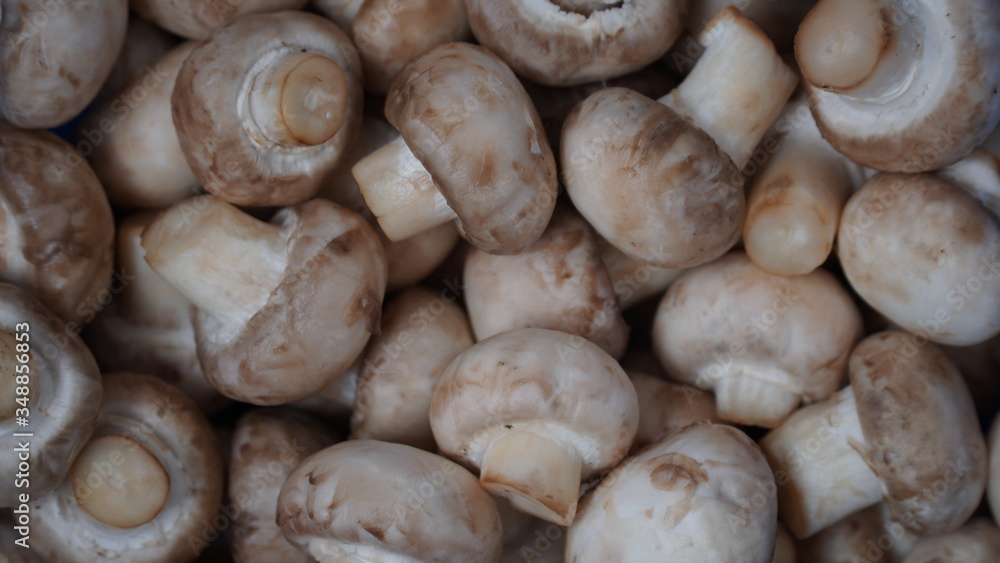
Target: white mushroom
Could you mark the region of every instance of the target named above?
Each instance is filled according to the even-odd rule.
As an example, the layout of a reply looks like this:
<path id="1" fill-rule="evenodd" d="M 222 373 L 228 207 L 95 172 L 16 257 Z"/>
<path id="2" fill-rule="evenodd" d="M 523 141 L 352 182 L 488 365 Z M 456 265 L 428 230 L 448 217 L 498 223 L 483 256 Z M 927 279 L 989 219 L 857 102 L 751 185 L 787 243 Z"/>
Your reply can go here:
<path id="1" fill-rule="evenodd" d="M 601 250 L 601 258 L 604 263 L 614 291 L 622 309 L 627 309 L 647 299 L 659 296 L 683 273 L 683 269 L 668 268 L 633 258 L 606 241 L 603 237 L 598 237 Z"/>
<path id="2" fill-rule="evenodd" d="M 205 39 L 216 29 L 225 25 L 246 14 L 264 13 L 298 9 L 303 7 L 309 0 L 131 0 L 131 7 L 143 17 L 180 36 L 193 39 Z"/>
<path id="3" fill-rule="evenodd" d="M 896 522 L 892 521 L 885 503 L 879 502 L 871 507 L 855 512 L 799 543 L 799 552 L 804 560 L 814 563 L 841 563 L 860 560 L 898 562 L 903 560 L 920 538 Z"/>
<path id="4" fill-rule="evenodd" d="M 980 517 L 974 519 L 958 530 L 948 534 L 924 538 L 919 541 L 902 563 L 934 563 L 945 562 L 978 563 L 994 563 L 1000 559 L 1000 528 L 989 519 Z"/>
<path id="5" fill-rule="evenodd" d="M 123 46 L 115 62 L 94 100 L 102 100 L 115 95 L 134 77 L 145 71 L 148 72 L 153 64 L 179 43 L 179 39 L 174 35 L 133 13 L 129 17 Z"/>
<path id="6" fill-rule="evenodd" d="M 633 451 L 638 450 L 695 422 L 702 420 L 718 423 L 722 422 L 718 416 L 714 396 L 693 386 L 680 384 L 638 371 L 626 370 L 635 388 L 639 403 L 639 421 L 638 430 L 632 447 Z"/>

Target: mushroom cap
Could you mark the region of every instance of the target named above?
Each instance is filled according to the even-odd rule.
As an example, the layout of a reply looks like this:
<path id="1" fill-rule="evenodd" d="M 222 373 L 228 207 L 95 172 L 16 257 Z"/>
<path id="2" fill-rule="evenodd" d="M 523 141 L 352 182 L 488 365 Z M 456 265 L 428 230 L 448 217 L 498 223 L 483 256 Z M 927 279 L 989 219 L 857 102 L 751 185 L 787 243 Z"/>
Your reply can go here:
<path id="1" fill-rule="evenodd" d="M 853 513 L 799 543 L 799 552 L 804 561 L 812 563 L 840 563 L 857 560 L 863 557 L 871 558 L 873 554 L 869 552 L 873 544 L 883 551 L 887 561 L 902 561 L 919 538 L 907 530 L 900 524 L 891 520 L 885 504 L 880 502 L 872 506 Z"/>
<path id="2" fill-rule="evenodd" d="M 922 538 L 905 558 L 902 563 L 933 563 L 944 562 L 981 563 L 995 563 L 1000 557 L 1000 530 L 995 523 L 984 517 L 979 517 L 972 520 L 957 531 L 944 535 Z"/>
<path id="3" fill-rule="evenodd" d="M 335 442 L 337 438 L 322 422 L 309 415 L 289 409 L 272 409 L 258 408 L 240 417 L 232 437 L 228 479 L 228 498 L 239 507 L 239 513 L 233 520 L 233 556 L 240 561 L 265 561 L 289 563 L 310 563 L 312 559 L 288 542 L 276 522 L 277 501 L 284 481 L 305 458 Z"/>
<path id="4" fill-rule="evenodd" d="M 680 381 L 706 389 L 716 389 L 723 380 L 734 376 L 751 378 L 799 396 L 806 404 L 829 397 L 841 384 L 851 349 L 862 333 L 861 317 L 848 292 L 829 272 L 819 269 L 807 275 L 788 278 L 768 273 L 757 267 L 744 252 L 734 252 L 716 261 L 685 272 L 669 289 L 660 304 L 654 322 L 653 339 L 654 347 L 668 374 Z"/>
<path id="5" fill-rule="evenodd" d="M 502 60 L 484 48 L 464 43 L 452 43 L 435 48 L 409 64 L 396 78 L 386 100 L 386 116 L 400 131 L 406 144 L 429 173 L 449 205 L 457 215 L 466 238 L 474 245 L 490 253 L 513 254 L 521 251 L 541 236 L 554 210 L 557 192 L 556 164 L 539 118 L 521 84 Z"/>
<path id="6" fill-rule="evenodd" d="M 318 199 L 280 210 L 270 222 L 280 227 L 288 259 L 283 282 L 272 292 L 265 305 L 245 324 L 235 325 L 228 319 L 199 309 L 195 322 L 199 358 L 209 380 L 224 394 L 235 399 L 260 405 L 280 404 L 304 399 L 320 391 L 347 370 L 378 328 L 387 277 L 385 255 L 378 237 L 366 221 L 355 213 L 334 203 Z"/>
<path id="7" fill-rule="evenodd" d="M 498 54 L 519 74 L 535 82 L 557 86 L 569 86 L 616 77 L 639 69 L 659 59 L 675 41 L 681 32 L 686 3 L 679 0 L 634 0 L 626 2 L 603 0 L 466 0 L 470 25 L 479 42 Z"/>
<path id="8" fill-rule="evenodd" d="M 568 206 L 557 209 L 542 237 L 519 254 L 507 256 L 494 255 L 478 249 L 472 249 L 467 257 L 464 270 L 465 300 L 472 326 L 478 340 L 518 328 L 544 328 L 574 334 L 588 339 L 616 358 L 623 354 L 627 345 L 629 329 L 624 320 L 613 286 L 602 258 L 597 236 L 587 222 Z"/>
<path id="9" fill-rule="evenodd" d="M 179 43 L 179 39 L 173 34 L 133 13 L 129 15 L 124 42 L 115 62 L 95 99 L 100 100 L 114 96 L 130 81 L 144 71 L 148 71 L 149 67 Z"/>
<path id="10" fill-rule="evenodd" d="M 366 440 L 352 440 L 325 449 L 309 457 L 295 469 L 285 482 L 278 500 L 277 521 L 289 540 L 317 558 L 356 554 L 362 560 L 449 562 L 453 561 L 492 562 L 499 558 L 502 542 L 501 522 L 493 501 L 471 473 L 447 459 L 406 445 Z"/>
<path id="11" fill-rule="evenodd" d="M 575 206 L 599 234 L 623 252 L 639 260 L 671 268 L 689 267 L 716 259 L 736 244 L 741 234 L 746 213 L 746 204 L 743 188 L 744 179 L 732 161 L 704 131 L 695 127 L 674 110 L 634 91 L 622 88 L 608 88 L 595 93 L 577 106 L 566 120 L 561 143 L 561 159 L 567 191 Z"/>
<path id="12" fill-rule="evenodd" d="M 774 495 L 774 477 L 760 448 L 741 431 L 729 426 L 704 422 L 694 424 L 657 442 L 621 464 L 593 491 L 582 500 L 576 519 L 568 532 L 566 561 L 574 563 L 614 561 L 693 561 L 770 563 L 774 548 L 777 523 L 777 502 Z"/>
<path id="13" fill-rule="evenodd" d="M 397 294 L 386 306 L 382 318 L 381 332 L 372 338 L 366 350 L 357 383 L 355 404 L 351 419 L 351 439 L 372 439 L 400 443 L 431 450 L 436 448 L 430 424 L 429 411 L 435 387 L 441 374 L 454 358 L 474 344 L 468 320 L 454 297 L 442 295 L 420 287 L 412 287 Z"/>
<path id="14" fill-rule="evenodd" d="M 18 287 L 0 281 L 0 330 L 15 338 L 18 333 L 27 334 L 29 349 L 29 428 L 16 427 L 14 417 L 0 422 L 0 431 L 7 437 L 16 432 L 29 431 L 34 434 L 30 439 L 30 489 L 15 488 L 15 478 L 0 480 L 0 507 L 16 506 L 19 493 L 29 492 L 34 499 L 57 486 L 70 470 L 72 461 L 85 445 L 97 424 L 102 390 L 99 370 L 90 353 L 75 333 L 66 330 L 64 323 L 36 299 Z M 15 439 L 5 438 L 6 447 L 0 453 L 0 469 L 12 476 L 19 472 Z M 4 363 L 14 368 L 15 350 L 4 350 Z M 16 370 L 12 368 L 11 373 L 2 373 L 4 379 L 14 379 Z"/>
<path id="15" fill-rule="evenodd" d="M 689 385 L 680 384 L 634 370 L 626 370 L 635 388 L 639 403 L 640 413 L 638 428 L 632 450 L 642 448 L 691 424 L 700 420 L 705 420 L 715 423 L 722 423 L 717 414 L 714 396 Z"/>
<path id="16" fill-rule="evenodd" d="M 128 0 L 76 0 L 55 4 L 26 0 L 9 0 L 4 2 L 0 24 L 0 42 L 4 47 L 0 54 L 0 117 L 21 128 L 38 129 L 61 125 L 80 113 L 96 95 L 116 60 L 125 38 L 128 16 Z"/>
<path id="17" fill-rule="evenodd" d="M 66 143 L 51 133 L 39 131 L 22 131 L 0 125 L 0 227 L 5 234 L 0 260 L 0 279 L 25 288 L 71 325 L 71 331 L 77 331 L 106 304 L 106 287 L 111 277 L 113 264 L 114 224 L 110 207 L 100 183 L 88 164 Z"/>
<path id="18" fill-rule="evenodd" d="M 920 535 L 945 534 L 960 527 L 977 508 L 985 488 L 987 475 L 987 450 L 970 394 L 956 367 L 938 347 L 929 343 L 920 346 L 913 335 L 899 331 L 889 331 L 870 336 L 858 344 L 850 358 L 850 378 L 865 443 L 861 454 L 884 485 L 883 496 L 894 519 Z"/>
<path id="19" fill-rule="evenodd" d="M 304 7 L 308 0 L 243 0 L 233 1 L 227 0 L 222 3 L 205 0 L 131 0 L 131 6 L 141 16 L 178 35 L 192 39 L 205 39 L 216 29 L 245 14 L 274 12 L 282 10 L 296 10 Z"/>
<path id="20" fill-rule="evenodd" d="M 838 256 L 852 288 L 876 310 L 907 330 L 945 344 L 968 345 L 983 341 L 1000 332 L 1000 266 L 997 262 L 1000 251 L 1000 218 L 963 190 L 933 175 L 879 174 L 867 182 L 848 202 L 842 217 L 838 238 Z"/>
<path id="21" fill-rule="evenodd" d="M 356 399 L 356 393 L 357 383 L 364 359 L 364 354 L 360 354 L 341 376 L 336 379 L 329 385 L 313 395 L 292 405 L 296 408 L 326 419 L 332 419 L 338 422 L 350 418 Z"/>
<path id="22" fill-rule="evenodd" d="M 117 528 L 101 522 L 80 508 L 74 493 L 74 485 L 68 478 L 56 489 L 32 502 L 32 531 L 37 538 L 31 544 L 47 560 L 68 562 L 119 561 L 167 562 L 191 559 L 199 550 L 192 551 L 204 534 L 215 529 L 209 524 L 219 509 L 224 488 L 224 467 L 221 451 L 212 428 L 195 403 L 177 388 L 154 376 L 128 373 L 116 373 L 104 375 L 104 394 L 99 422 L 94 438 L 120 436 L 122 450 L 133 449 L 137 443 L 157 460 L 169 478 L 169 492 L 164 505 L 152 520 L 133 528 Z M 120 456 L 124 453 L 114 449 L 105 463 L 114 467 L 116 452 Z"/>
<path id="23" fill-rule="evenodd" d="M 916 44 L 904 49 L 912 60 L 897 63 L 897 74 L 887 86 L 870 95 L 862 91 L 868 86 L 867 79 L 843 92 L 827 91 L 818 84 L 809 86 L 810 105 L 823 136 L 838 150 L 857 163 L 882 171 L 911 173 L 933 170 L 955 162 L 984 141 L 1000 120 L 1000 33 L 1000 14 L 994 2 L 974 0 L 922 0 L 913 2 L 893 2 L 881 13 L 884 42 L 880 57 L 891 55 L 901 42 Z M 812 25 L 808 15 L 798 31 L 796 57 L 802 62 L 803 32 L 815 25 L 825 26 L 819 19 Z"/>
<path id="24" fill-rule="evenodd" d="M 586 480 L 621 460 L 631 446 L 638 424 L 638 406 L 635 391 L 626 374 L 614 359 L 596 345 L 580 337 L 545 329 L 529 328 L 508 331 L 479 342 L 458 356 L 441 375 L 431 406 L 431 426 L 441 451 L 467 465 L 480 467 L 490 443 L 511 431 L 535 433 L 561 444 L 575 452 L 582 459 L 582 478 Z"/>
<path id="25" fill-rule="evenodd" d="M 246 15 L 216 31 L 196 48 L 185 61 L 176 81 L 172 97 L 172 112 L 180 144 L 195 175 L 206 190 L 238 205 L 267 206 L 289 205 L 309 199 L 318 191 L 323 178 L 333 170 L 354 141 L 361 122 L 362 92 L 360 59 L 346 34 L 325 18 L 302 11 Z M 293 146 L 277 143 L 269 138 L 249 113 L 247 98 L 251 95 L 257 73 L 264 73 L 282 58 L 301 53 L 314 54 L 332 61 L 340 68 L 346 80 L 346 110 L 341 127 L 329 140 L 315 146 Z"/>

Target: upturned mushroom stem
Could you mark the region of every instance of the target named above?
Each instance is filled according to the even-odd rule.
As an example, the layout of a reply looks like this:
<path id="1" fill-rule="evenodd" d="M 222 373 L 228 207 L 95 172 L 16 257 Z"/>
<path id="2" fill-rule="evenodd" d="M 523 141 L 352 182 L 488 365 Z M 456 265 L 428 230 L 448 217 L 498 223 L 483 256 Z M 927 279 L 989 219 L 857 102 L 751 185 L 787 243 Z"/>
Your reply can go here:
<path id="1" fill-rule="evenodd" d="M 257 66 L 256 74 L 250 83 L 247 98 L 247 110 L 251 118 L 246 126 L 251 137 L 256 137 L 253 126 L 270 142 L 287 146 L 314 146 L 322 144 L 334 137 L 341 127 L 347 110 L 348 94 L 347 80 L 343 71 L 334 61 L 324 56 L 306 52 L 275 52 L 264 58 Z"/>
<path id="2" fill-rule="evenodd" d="M 807 407 L 799 411 L 786 423 L 763 438 L 761 445 L 775 472 L 780 510 L 785 522 L 796 537 L 802 539 L 808 537 L 850 514 L 876 503 L 881 499 L 882 484 L 859 453 L 863 447 L 864 441 L 852 388 L 848 386 L 826 402 Z"/>
<path id="3" fill-rule="evenodd" d="M 796 86 L 798 79 L 777 53 L 771 41 L 751 22 L 742 16 L 737 9 L 730 7 L 717 14 L 709 23 L 698 38 L 706 50 L 692 71 L 680 86 L 659 100 L 708 133 L 740 170 L 744 167 L 768 128 L 778 115 Z"/>
<path id="4" fill-rule="evenodd" d="M 734 362 L 723 367 L 720 373 L 711 373 L 712 377 L 716 378 L 715 387 L 717 411 L 720 418 L 727 421 L 773 428 L 781 424 L 798 406 L 802 396 L 795 390 L 798 385 L 797 378 L 779 369 L 763 365 Z"/>
<path id="5" fill-rule="evenodd" d="M 551 440 L 529 432 L 511 431 L 495 441 L 488 447 L 482 463 L 480 480 L 484 488 L 493 494 L 507 499 L 519 510 L 551 522 L 566 526 L 571 524 L 575 516 L 579 494 L 582 466 L 581 460 L 577 454 Z"/>
<path id="6" fill-rule="evenodd" d="M 142 230 L 156 217 L 150 214 L 130 217 L 119 226 L 117 261 L 122 277 L 127 284 L 121 294 L 122 303 L 129 312 L 146 318 L 161 320 L 170 319 L 181 313 L 178 309 L 190 304 L 187 299 L 159 274 L 153 270 L 145 260 L 146 251 L 142 246 Z"/>
<path id="7" fill-rule="evenodd" d="M 821 0 L 809 13 L 803 21 L 796 36 L 795 53 L 804 77 L 812 86 L 858 98 L 871 99 L 887 99 L 904 90 L 912 77 L 921 52 L 923 30 L 920 18 L 903 10 L 892 0 Z"/>
<path id="8" fill-rule="evenodd" d="M 376 217 L 384 233 L 394 243 L 455 219 L 456 215 L 434 183 L 430 175 L 400 136 L 355 164 L 352 171 L 366 203 Z"/>
<path id="9" fill-rule="evenodd" d="M 278 227 L 255 219 L 231 205 L 211 196 L 202 196 L 182 202 L 167 210 L 146 227 L 142 236 L 142 245 L 146 250 L 146 262 L 158 273 L 199 308 L 213 314 L 246 321 L 264 306 L 283 278 L 287 262 L 284 239 Z"/>

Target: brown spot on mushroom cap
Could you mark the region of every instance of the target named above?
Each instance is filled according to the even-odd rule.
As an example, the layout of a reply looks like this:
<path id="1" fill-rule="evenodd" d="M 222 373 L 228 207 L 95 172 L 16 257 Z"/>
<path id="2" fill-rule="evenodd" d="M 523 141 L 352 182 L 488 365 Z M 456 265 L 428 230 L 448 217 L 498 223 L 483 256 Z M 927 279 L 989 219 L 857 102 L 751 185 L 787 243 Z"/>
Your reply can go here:
<path id="1" fill-rule="evenodd" d="M 955 529 L 968 519 L 979 503 L 986 483 L 986 445 L 979 427 L 971 397 L 957 369 L 939 348 L 904 332 L 884 332 L 869 337 L 857 346 L 850 359 L 851 382 L 866 443 L 863 457 L 885 486 L 885 499 L 894 518 L 918 534 L 927 535 L 944 533 Z"/>

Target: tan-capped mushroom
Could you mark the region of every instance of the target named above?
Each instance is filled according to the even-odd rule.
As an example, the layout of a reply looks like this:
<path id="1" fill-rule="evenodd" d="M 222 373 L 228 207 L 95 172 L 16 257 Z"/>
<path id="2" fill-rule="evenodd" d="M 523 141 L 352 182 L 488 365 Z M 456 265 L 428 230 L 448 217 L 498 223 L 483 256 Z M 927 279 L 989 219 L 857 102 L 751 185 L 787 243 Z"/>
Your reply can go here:
<path id="1" fill-rule="evenodd" d="M 279 206 L 302 202 L 316 194 L 325 176 L 333 170 L 354 141 L 361 122 L 362 93 L 360 60 L 350 40 L 336 25 L 321 16 L 300 12 L 246 15 L 216 31 L 187 57 L 177 78 L 172 96 L 173 118 L 180 144 L 195 175 L 206 190 L 236 204 L 251 206 Z"/>
<path id="2" fill-rule="evenodd" d="M 104 375 L 104 393 L 97 430 L 74 462 L 70 474 L 56 489 L 32 502 L 34 546 L 45 559 L 68 563 L 102 561 L 162 563 L 195 559 L 203 547 L 202 530 L 215 516 L 223 496 L 224 469 L 221 451 L 210 424 L 200 410 L 184 393 L 155 376 L 126 373 Z"/>
<path id="3" fill-rule="evenodd" d="M 453 43 L 435 48 L 409 64 L 396 78 L 386 104 L 386 116 L 402 135 L 358 163 L 352 170 L 363 195 L 389 240 L 398 241 L 458 217 L 463 234 L 472 244 L 490 253 L 517 254 L 540 237 L 553 212 L 557 190 L 556 166 L 540 120 L 520 82 L 502 60 L 484 48 L 464 43 Z"/>
<path id="4" fill-rule="evenodd" d="M 444 458 L 406 445 L 368 440 L 352 440 L 323 450 L 307 458 L 287 479 L 278 500 L 277 522 L 289 540 L 320 561 L 356 561 L 360 563 L 399 561 L 460 561 L 472 563 L 498 561 L 502 544 L 501 521 L 493 501 L 468 470 Z"/>
<path id="5" fill-rule="evenodd" d="M 1000 528 L 992 521 L 984 517 L 979 517 L 972 520 L 961 528 L 949 534 L 922 538 L 902 562 L 905 563 L 937 563 L 941 562 L 982 563 L 994 563 L 1000 559 Z"/>
<path id="6" fill-rule="evenodd" d="M 879 174 L 867 182 L 848 202 L 843 214 L 839 231 L 837 253 L 847 278 L 856 292 L 876 310 L 907 330 L 937 342 L 952 345 L 972 345 L 1000 333 L 1000 208 L 993 209 L 981 194 L 997 194 L 995 201 L 1000 203 L 1000 166 L 999 162 L 993 173 L 979 177 L 980 187 L 977 194 L 956 185 L 945 171 L 938 175 Z M 981 151 L 977 154 L 996 162 L 995 158 Z"/>
<path id="7" fill-rule="evenodd" d="M 667 373 L 677 380 L 715 393 L 719 417 L 724 420 L 773 428 L 777 426 L 801 404 L 823 400 L 835 392 L 843 380 L 850 351 L 862 334 L 861 316 L 846 289 L 826 270 L 816 270 L 806 276 L 782 277 L 762 271 L 743 252 L 734 252 L 714 262 L 687 271 L 668 290 L 657 311 L 653 333 L 654 347 Z"/>
<path id="8" fill-rule="evenodd" d="M 537 83 L 555 86 L 568 86 L 607 79 L 635 71 L 659 59 L 676 40 L 681 31 L 686 4 L 679 0 L 632 0 L 625 2 L 613 0 L 466 0 L 470 24 L 478 41 L 499 55 L 519 74 Z"/>
<path id="9" fill-rule="evenodd" d="M 414 287 L 398 293 L 385 307 L 380 334 L 373 337 L 366 349 L 356 388 L 356 399 L 351 418 L 351 439 L 372 439 L 405 444 L 434 451 L 436 447 L 430 423 L 429 412 L 434 390 L 440 376 L 453 359 L 474 344 L 468 318 L 454 299 L 419 287 Z"/>
<path id="10" fill-rule="evenodd" d="M 112 278 L 114 227 L 110 206 L 99 181 L 90 167 L 69 145 L 51 133 L 38 131 L 23 131 L 0 125 L 0 227 L 4 233 L 4 241 L 0 248 L 0 279 L 28 290 L 50 309 L 64 319 L 70 332 L 78 332 L 112 298 L 107 287 Z"/>
<path id="11" fill-rule="evenodd" d="M 101 311 L 82 334 L 103 372 L 125 371 L 155 375 L 178 387 L 192 398 L 203 411 L 210 414 L 224 407 L 228 402 L 205 377 L 198 358 L 194 326 L 195 309 L 192 303 L 175 289 L 146 263 L 141 241 L 142 230 L 157 216 L 151 213 L 128 216 L 118 227 L 117 267 L 122 281 L 111 286 L 117 292 L 114 300 Z"/>
<path id="12" fill-rule="evenodd" d="M 857 163 L 882 171 L 911 173 L 929 171 L 953 163 L 983 142 L 1000 121 L 1000 12 L 992 0 L 821 0 L 804 19 L 795 38 L 796 60 L 809 87 L 810 104 L 822 134 L 835 148 Z"/>
<path id="13" fill-rule="evenodd" d="M 639 260 L 671 268 L 689 267 L 716 259 L 732 247 L 740 237 L 746 213 L 741 170 L 794 89 L 797 77 L 778 55 L 769 39 L 735 8 L 728 8 L 714 17 L 700 36 L 707 49 L 696 67 L 678 88 L 656 101 L 626 89 L 610 88 L 597 92 L 576 107 L 564 126 L 561 148 L 561 162 L 566 189 L 577 209 L 603 237 L 622 251 Z"/>
<path id="14" fill-rule="evenodd" d="M 386 278 L 385 256 L 376 234 L 362 217 L 332 202 L 315 200 L 280 210 L 268 223 L 258 220 L 212 196 L 201 196 L 180 202 L 159 215 L 143 230 L 142 241 L 146 262 L 196 306 L 195 331 L 201 367 L 211 383 L 226 396 L 262 406 L 299 401 L 320 391 L 343 373 L 359 355 L 372 332 L 377 331 Z"/>
<path id="15" fill-rule="evenodd" d="M 11 478 L 0 481 L 0 507 L 18 507 L 24 503 L 20 495 L 27 494 L 31 500 L 56 487 L 69 472 L 72 461 L 85 445 L 97 424 L 101 394 L 100 372 L 92 356 L 75 332 L 67 331 L 63 322 L 31 295 L 15 286 L 0 281 L 0 431 L 4 437 L 0 460 L 0 469 Z M 31 435 L 18 437 L 15 433 L 27 433 Z"/>
<path id="16" fill-rule="evenodd" d="M 359 52 L 364 68 L 365 90 L 382 96 L 388 92 L 393 79 L 407 63 L 439 45 L 467 39 L 471 36 L 463 0 L 351 0 L 347 2 L 315 2 L 316 8 L 346 30 Z M 352 10 L 344 10 L 344 4 L 351 4 Z"/>
<path id="17" fill-rule="evenodd" d="M 568 531 L 566 563 L 580 563 L 616 561 L 710 561 L 714 563 L 769 563 L 775 548 L 777 503 L 773 495 L 774 478 L 760 449 L 749 437 L 736 428 L 708 423 L 696 423 L 654 444 L 620 465 L 583 499 L 578 517 Z"/>
<path id="18" fill-rule="evenodd" d="M 442 453 L 481 470 L 480 481 L 490 493 L 507 498 L 517 509 L 556 524 L 567 525 L 573 521 L 582 483 L 623 460 L 634 438 L 638 426 L 639 410 L 634 388 L 617 362 L 598 346 L 581 337 L 544 329 L 531 328 L 508 331 L 482 341 L 460 354 L 441 375 L 430 410 L 432 430 Z"/>
<path id="19" fill-rule="evenodd" d="M 289 409 L 271 409 L 261 408 L 249 412 L 238 419 L 232 439 L 228 478 L 228 497 L 238 510 L 232 524 L 233 541 L 232 552 L 234 558 L 242 563 L 311 563 L 313 559 L 288 542 L 276 522 L 278 496 L 286 479 L 305 458 L 335 442 L 337 437 L 322 422 L 308 415 Z"/>
<path id="20" fill-rule="evenodd" d="M 902 331 L 889 331 L 865 338 L 852 352 L 849 369 L 851 384 L 827 401 L 801 409 L 760 441 L 776 475 L 781 516 L 797 539 L 805 539 L 851 513 L 885 499 L 892 519 L 919 535 L 943 534 L 959 528 L 977 508 L 986 485 L 987 467 L 986 446 L 968 390 L 954 364 L 936 346 Z"/>
<path id="21" fill-rule="evenodd" d="M 131 0 L 131 6 L 141 16 L 178 35 L 192 39 L 203 39 L 209 36 L 212 31 L 225 25 L 246 14 L 255 14 L 298 9 L 304 7 L 308 0 Z"/>
<path id="22" fill-rule="evenodd" d="M 129 17 L 123 47 L 95 99 L 102 100 L 118 94 L 123 87 L 136 76 L 149 71 L 156 62 L 179 43 L 179 39 L 174 35 L 133 13 Z"/>
<path id="23" fill-rule="evenodd" d="M 478 249 L 471 249 L 466 259 L 463 278 L 466 306 L 477 341 L 517 328 L 545 328 L 581 336 L 595 343 L 613 357 L 620 357 L 626 350 L 629 332 L 601 254 L 597 235 L 582 217 L 569 207 L 561 207 L 556 210 L 543 236 L 518 255 L 494 255 Z"/>
<path id="24" fill-rule="evenodd" d="M 30 0 L 7 0 L 0 9 L 0 86 L 0 118 L 24 129 L 42 129 L 61 125 L 80 113 L 94 98 L 114 65 L 124 41 L 128 18 L 128 0 L 76 0 L 69 2 L 41 2 Z"/>
<path id="25" fill-rule="evenodd" d="M 172 49 L 149 65 L 146 72 L 138 74 L 125 83 L 116 96 L 107 98 L 90 111 L 81 124 L 78 135 L 93 146 L 88 159 L 112 202 L 126 207 L 152 209 L 160 209 L 198 192 L 198 182 L 186 160 L 178 139 L 171 112 L 171 97 L 178 74 L 184 61 L 197 45 L 193 42 L 187 42 Z"/>
<path id="26" fill-rule="evenodd" d="M 873 561 L 901 562 L 920 538 L 898 523 L 892 521 L 885 503 L 880 502 L 872 506 L 853 513 L 799 543 L 798 549 L 804 561 L 812 563 L 841 563 L 866 560 Z"/>
<path id="27" fill-rule="evenodd" d="M 676 383 L 635 370 L 627 370 L 628 375 L 636 391 L 639 407 L 639 423 L 632 449 L 636 451 L 699 420 L 705 420 L 715 423 L 723 422 L 718 416 L 714 396 L 693 386 Z"/>

